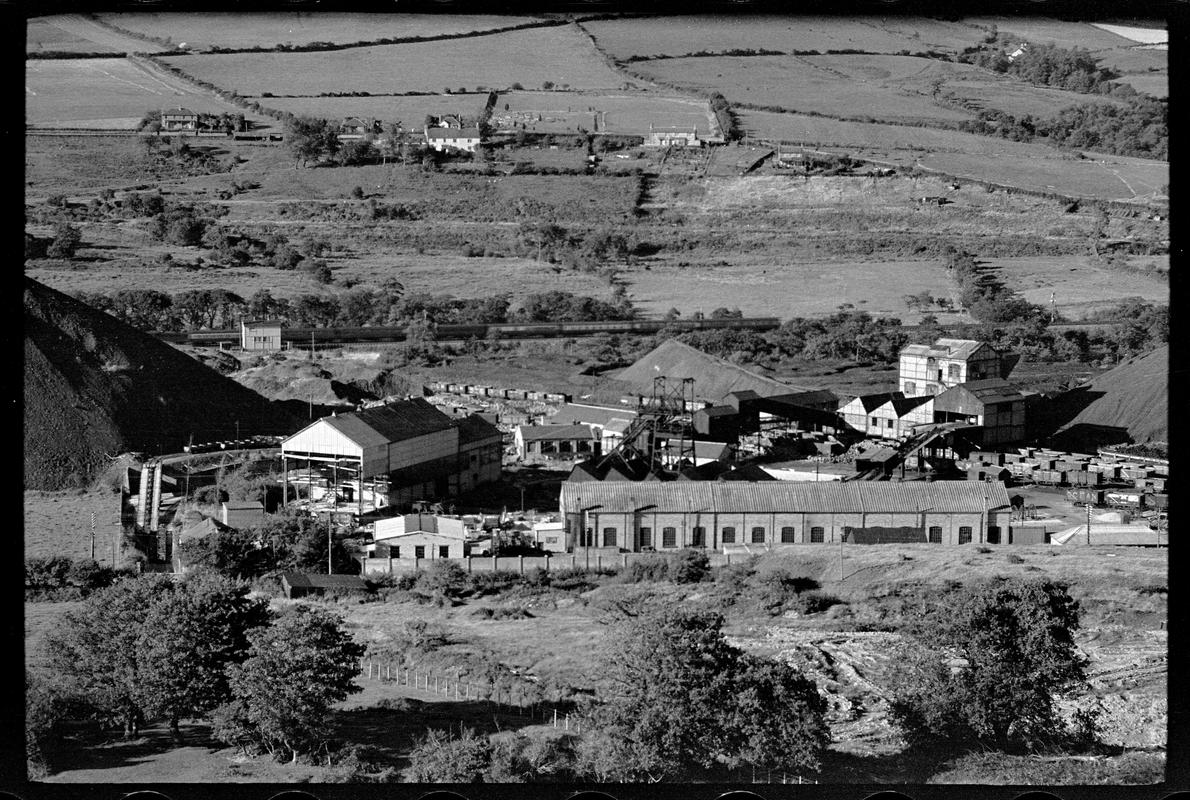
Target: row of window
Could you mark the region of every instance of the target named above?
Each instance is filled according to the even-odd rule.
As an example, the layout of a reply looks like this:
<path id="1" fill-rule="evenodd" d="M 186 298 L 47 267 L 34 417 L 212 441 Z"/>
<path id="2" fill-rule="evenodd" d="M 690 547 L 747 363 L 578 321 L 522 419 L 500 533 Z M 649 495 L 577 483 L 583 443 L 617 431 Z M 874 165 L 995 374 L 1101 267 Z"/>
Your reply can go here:
<path id="1" fill-rule="evenodd" d="M 666 548 L 677 547 L 677 528 L 665 526 L 662 530 L 661 547 Z M 602 547 L 616 547 L 618 531 L 616 527 L 605 527 L 602 531 Z M 706 528 L 696 525 L 691 532 L 691 545 L 697 547 L 706 546 Z M 642 548 L 655 546 L 651 527 L 640 527 L 639 532 L 639 543 Z M 762 544 L 766 542 L 766 529 L 762 526 L 751 527 L 749 543 Z M 721 539 L 723 544 L 734 544 L 737 540 L 737 528 L 727 525 L 721 531 Z M 781 527 L 780 532 L 780 543 L 797 543 L 795 527 Z M 961 526 L 958 530 L 958 544 L 964 544 L 972 542 L 973 528 L 969 526 Z M 822 543 L 826 540 L 824 527 L 810 527 L 810 543 Z M 931 526 L 928 530 L 928 542 L 942 543 L 943 529 L 939 526 Z M 988 526 L 987 541 L 994 544 L 1000 542 L 1000 527 Z M 593 531 L 587 531 L 579 546 L 593 546 Z"/>
<path id="2" fill-rule="evenodd" d="M 426 557 L 426 546 L 421 545 L 413 546 L 413 558 L 422 559 Z M 449 545 L 440 545 L 438 548 L 438 558 L 450 558 Z M 400 558 L 400 546 L 389 546 L 390 557 L 395 558 Z"/>

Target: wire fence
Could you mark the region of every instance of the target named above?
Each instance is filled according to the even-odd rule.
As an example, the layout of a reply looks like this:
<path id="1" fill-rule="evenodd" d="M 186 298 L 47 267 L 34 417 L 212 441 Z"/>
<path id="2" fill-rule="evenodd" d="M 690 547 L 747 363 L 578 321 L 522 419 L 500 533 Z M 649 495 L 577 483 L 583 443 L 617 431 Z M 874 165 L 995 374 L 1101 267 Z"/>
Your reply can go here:
<path id="1" fill-rule="evenodd" d="M 427 669 L 420 669 L 373 658 L 363 658 L 361 662 L 361 677 L 366 680 L 388 683 L 425 693 L 441 700 L 486 703 L 493 712 L 524 717 L 566 731 L 581 734 L 584 727 L 582 718 L 568 708 L 561 708 L 548 701 L 526 701 L 522 694 L 490 683 L 473 682 L 462 678 L 456 674 L 442 673 Z"/>

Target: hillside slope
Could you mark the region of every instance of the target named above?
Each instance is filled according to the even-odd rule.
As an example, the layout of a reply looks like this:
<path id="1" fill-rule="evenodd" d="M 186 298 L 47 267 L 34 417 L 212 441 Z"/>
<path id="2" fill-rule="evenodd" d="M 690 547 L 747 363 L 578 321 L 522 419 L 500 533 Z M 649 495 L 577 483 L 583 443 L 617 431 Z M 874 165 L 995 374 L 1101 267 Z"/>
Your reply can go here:
<path id="1" fill-rule="evenodd" d="M 197 441 L 234 438 L 238 421 L 242 435 L 294 431 L 298 422 L 278 406 L 163 343 L 107 315 L 27 278 L 24 289 L 24 484 L 30 489 L 58 489 L 87 485 L 112 456 L 122 451 L 169 452 L 178 450 L 192 433 Z"/>
<path id="2" fill-rule="evenodd" d="M 1127 441 L 1141 443 L 1168 441 L 1169 346 L 1163 346 L 1148 354 L 1124 362 L 1115 368 L 1095 378 L 1088 384 L 1066 393 L 1055 401 L 1063 418 L 1055 438 L 1062 446 L 1083 450 L 1094 446 Z"/>

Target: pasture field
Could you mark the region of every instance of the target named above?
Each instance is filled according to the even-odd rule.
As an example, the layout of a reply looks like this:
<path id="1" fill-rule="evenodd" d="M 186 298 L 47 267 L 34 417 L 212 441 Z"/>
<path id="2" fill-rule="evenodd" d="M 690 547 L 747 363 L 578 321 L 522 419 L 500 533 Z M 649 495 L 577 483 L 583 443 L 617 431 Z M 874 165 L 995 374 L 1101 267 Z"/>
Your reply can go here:
<path id="1" fill-rule="evenodd" d="M 1092 23 L 1093 26 L 1135 42 L 1146 44 L 1159 44 L 1168 43 L 1168 31 L 1161 27 L 1140 27 L 1132 25 L 1125 25 L 1102 23 Z"/>
<path id="2" fill-rule="evenodd" d="M 466 298 L 483 297 L 515 290 L 518 294 L 562 290 L 609 300 L 612 292 L 607 282 L 593 275 L 558 271 L 540 262 L 516 258 L 468 258 L 452 253 L 432 253 L 425 255 L 361 246 L 346 257 L 325 259 L 337 279 L 352 278 L 364 287 L 375 287 L 388 280 L 398 279 L 409 293 L 425 293 Z M 225 289 L 247 298 L 262 287 L 268 287 L 276 297 L 290 297 L 301 294 L 323 294 L 327 290 L 300 271 L 280 271 L 269 268 L 233 268 L 193 271 L 175 267 L 141 266 L 117 257 L 111 261 L 92 263 L 82 269 L 29 268 L 25 274 L 59 291 L 108 292 L 149 286 L 170 294 L 196 289 Z M 350 235 L 363 231 L 344 231 L 343 226 L 317 225 L 308 227 L 310 233 L 328 235 L 336 231 Z M 192 261 L 195 252 L 175 255 Z"/>
<path id="3" fill-rule="evenodd" d="M 719 90 L 734 103 L 781 107 L 796 111 L 851 117 L 862 117 L 899 122 L 956 121 L 971 119 L 969 112 L 937 106 L 931 99 L 927 81 L 934 75 L 945 76 L 951 66 L 934 60 L 889 56 L 848 58 L 836 57 L 761 56 L 757 57 L 707 57 L 670 59 L 634 64 L 636 70 L 654 79 L 700 91 Z"/>
<path id="4" fill-rule="evenodd" d="M 196 112 L 221 113 L 225 112 L 242 113 L 241 109 L 210 94 L 193 88 L 175 77 L 141 67 L 138 62 L 123 58 L 107 59 L 63 60 L 30 60 L 25 65 L 26 122 L 35 127 L 67 127 L 133 130 L 147 111 L 182 105 Z"/>
<path id="5" fill-rule="evenodd" d="M 974 43 L 982 33 L 977 28 L 959 23 L 891 17 L 830 17 L 771 15 L 716 16 L 712 15 L 685 15 L 678 17 L 650 17 L 584 22 L 582 26 L 593 35 L 600 46 L 616 58 L 659 55 L 678 56 L 693 52 L 720 52 L 738 49 L 764 49 L 784 52 L 814 50 L 821 52 L 847 49 L 878 53 L 916 52 L 935 47 L 956 50 Z"/>
<path id="6" fill-rule="evenodd" d="M 1008 153 L 995 155 L 937 152 L 919 158 L 921 166 L 961 178 L 981 180 L 1038 191 L 1053 192 L 1067 196 L 1126 201 L 1154 200 L 1161 187 L 1169 183 L 1169 163 L 1111 156 L 1098 159 L 1037 158 L 1022 162 Z"/>
<path id="7" fill-rule="evenodd" d="M 588 131 L 617 134 L 648 135 L 649 125 L 697 127 L 700 135 L 707 135 L 711 130 L 712 115 L 705 100 L 650 94 L 607 94 L 519 91 L 500 94 L 491 119 L 494 128 L 524 127 L 528 131 L 554 133 L 573 132 L 580 127 Z"/>
<path id="8" fill-rule="evenodd" d="M 139 38 L 108 29 L 91 18 L 82 14 L 58 14 L 31 18 L 27 24 L 32 32 L 35 28 L 41 34 L 57 35 L 49 32 L 42 26 L 51 26 L 78 40 L 89 43 L 85 45 L 78 45 L 78 52 L 101 52 L 110 50 L 115 53 L 157 52 L 165 49 Z M 66 48 L 48 47 L 45 49 L 68 49 Z"/>
<path id="9" fill-rule="evenodd" d="M 1141 74 L 1126 75 L 1120 78 L 1118 82 L 1129 84 L 1139 92 L 1145 93 L 1157 98 L 1167 98 L 1169 94 L 1169 79 L 1167 74 L 1161 73 Z"/>
<path id="10" fill-rule="evenodd" d="M 572 26 L 523 30 L 483 37 L 433 42 L 354 48 L 342 51 L 295 53 L 261 53 L 179 56 L 166 60 L 189 74 L 219 87 L 257 96 L 262 93 L 311 95 L 327 92 L 367 91 L 373 93 L 424 91 L 509 87 L 514 83 L 536 88 L 548 80 L 560 88 L 619 88 L 626 79 L 608 67 L 585 36 Z"/>
<path id="11" fill-rule="evenodd" d="M 379 119 L 385 123 L 400 122 L 407 128 L 420 130 L 426 115 L 460 114 L 473 119 L 480 114 L 486 101 L 486 94 L 471 94 L 457 95 L 431 94 L 427 95 L 412 95 L 352 97 L 254 97 L 262 106 L 299 115 L 307 115 L 335 120 L 351 116 Z"/>
<path id="12" fill-rule="evenodd" d="M 991 258 L 984 260 L 1006 284 L 1030 302 L 1048 307 L 1051 291 L 1055 293 L 1055 304 L 1059 313 L 1071 319 L 1080 319 L 1089 311 L 1129 297 L 1140 297 L 1147 301 L 1165 303 L 1170 301 L 1169 284 L 1154 277 L 1115 269 L 1099 264 L 1090 258 L 1081 257 L 1062 257 L 1001 259 Z M 1138 258 L 1168 264 L 1168 256 Z"/>
<path id="13" fill-rule="evenodd" d="M 1064 48 L 1080 47 L 1095 52 L 1133 46 L 1135 41 L 1090 23 L 1073 21 L 1067 21 L 1038 16 L 987 17 L 977 16 L 964 18 L 961 22 L 987 29 L 995 26 L 1002 37 L 1018 37 L 1038 45 L 1052 43 Z"/>
<path id="14" fill-rule="evenodd" d="M 25 490 L 23 496 L 24 554 L 26 558 L 61 556 L 78 559 L 90 558 L 90 529 L 92 513 L 95 519 L 95 557 L 100 564 L 112 566 L 113 542 L 118 542 L 122 535 L 121 522 L 120 495 L 106 490 L 97 489 L 88 491 L 64 491 L 58 492 Z"/>
<path id="15" fill-rule="evenodd" d="M 101 19 L 143 35 L 185 43 L 189 49 L 271 47 L 279 45 L 304 45 L 313 42 L 344 44 L 388 38 L 439 36 L 490 30 L 532 22 L 534 18 L 521 16 L 449 14 L 383 14 L 319 12 L 232 13 L 205 12 L 131 13 L 108 13 L 98 15 Z"/>
<path id="16" fill-rule="evenodd" d="M 75 32 L 69 31 L 54 24 L 52 16 L 48 18 L 33 18 L 26 22 L 26 53 L 31 54 L 44 51 L 79 52 L 83 53 L 102 52 L 117 52 L 114 48 L 88 39 Z"/>
<path id="17" fill-rule="evenodd" d="M 985 72 L 978 73 L 947 81 L 942 88 L 943 93 L 952 95 L 974 108 L 980 110 L 999 110 L 1006 111 L 1018 117 L 1028 114 L 1041 119 L 1049 118 L 1062 109 L 1071 106 L 1097 103 L 1124 107 L 1122 101 L 1104 95 L 1082 94 L 1056 89 L 1032 86 Z"/>

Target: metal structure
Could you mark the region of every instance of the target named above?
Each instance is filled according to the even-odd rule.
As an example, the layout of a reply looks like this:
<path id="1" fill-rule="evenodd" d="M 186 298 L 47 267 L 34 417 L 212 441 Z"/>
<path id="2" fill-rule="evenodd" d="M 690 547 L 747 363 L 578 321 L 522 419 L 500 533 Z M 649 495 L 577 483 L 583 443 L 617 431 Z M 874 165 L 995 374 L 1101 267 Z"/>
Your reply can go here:
<path id="1" fill-rule="evenodd" d="M 653 470 L 667 468 L 663 454 L 668 454 L 670 465 L 678 466 L 686 462 L 693 466 L 695 462 L 694 438 L 691 416 L 695 404 L 693 378 L 669 378 L 657 375 L 653 381 L 652 395 L 638 411 L 619 443 L 598 462 L 601 469 L 617 459 L 627 466 L 635 459 L 643 460 Z"/>

